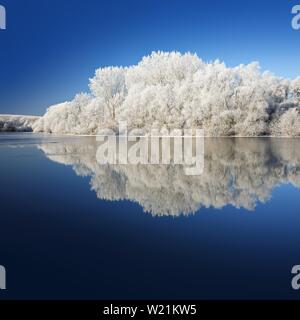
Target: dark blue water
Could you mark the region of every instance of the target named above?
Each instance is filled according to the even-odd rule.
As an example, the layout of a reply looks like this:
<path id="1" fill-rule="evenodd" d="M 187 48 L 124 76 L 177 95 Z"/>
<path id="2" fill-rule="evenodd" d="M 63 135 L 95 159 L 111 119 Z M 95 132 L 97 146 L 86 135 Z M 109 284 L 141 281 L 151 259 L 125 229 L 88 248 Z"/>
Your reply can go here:
<path id="1" fill-rule="evenodd" d="M 95 143 L 93 138 L 63 138 L 13 134 L 0 136 L 1 209 L 0 214 L 0 265 L 5 266 L 7 273 L 7 291 L 0 290 L 0 298 L 34 299 L 146 299 L 210 299 L 253 298 L 257 299 L 286 298 L 300 299 L 300 292 L 291 288 L 292 266 L 300 263 L 300 140 L 284 139 L 207 139 L 206 146 L 205 171 L 201 177 L 184 177 L 179 171 L 160 168 L 102 168 L 94 162 Z"/>

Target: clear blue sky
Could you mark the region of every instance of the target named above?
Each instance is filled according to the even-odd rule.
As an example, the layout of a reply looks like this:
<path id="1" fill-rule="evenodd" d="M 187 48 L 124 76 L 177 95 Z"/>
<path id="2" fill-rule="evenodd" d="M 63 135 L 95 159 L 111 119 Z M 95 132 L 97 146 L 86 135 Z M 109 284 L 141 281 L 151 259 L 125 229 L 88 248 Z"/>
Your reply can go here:
<path id="1" fill-rule="evenodd" d="M 88 81 L 97 67 L 112 65 L 128 65 L 137 63 L 141 57 L 155 50 L 171 51 L 171 50 L 196 52 L 200 57 L 206 60 L 222 59 L 230 66 L 253 61 L 260 61 L 262 68 L 267 69 L 280 76 L 295 77 L 300 74 L 300 32 L 291 28 L 292 6 L 300 4 L 300 0 L 162 0 L 35 0 L 0 0 L 0 4 L 5 5 L 7 12 L 7 30 L 0 30 L 0 113 L 33 114 L 42 114 L 49 105 L 71 99 L 76 93 L 87 90 Z"/>

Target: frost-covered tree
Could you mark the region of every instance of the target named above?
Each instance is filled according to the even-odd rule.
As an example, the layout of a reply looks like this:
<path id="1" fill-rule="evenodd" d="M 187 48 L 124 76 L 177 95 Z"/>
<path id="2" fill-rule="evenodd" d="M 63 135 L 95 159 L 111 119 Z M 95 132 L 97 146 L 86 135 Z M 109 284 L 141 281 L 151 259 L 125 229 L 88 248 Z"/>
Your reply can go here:
<path id="1" fill-rule="evenodd" d="M 113 127 L 116 123 L 118 111 L 122 104 L 126 95 L 125 74 L 126 69 L 122 68 L 114 67 L 105 68 L 96 70 L 95 77 L 90 80 L 90 88 L 93 95 L 99 99 L 99 103 L 102 103 L 103 107 L 103 111 L 106 124 Z"/>
<path id="2" fill-rule="evenodd" d="M 137 65 L 125 68 L 119 67 L 109 67 L 96 70 L 95 76 L 90 81 L 90 94 L 81 94 L 72 101 L 63 103 L 49 108 L 45 115 L 34 126 L 34 130 L 60 133 L 89 134 L 99 133 L 103 129 L 112 129 L 116 130 L 118 121 L 123 120 L 127 121 L 129 129 L 137 128 L 147 133 L 153 128 L 160 129 L 203 128 L 208 136 L 256 136 L 274 134 L 282 135 L 286 131 L 282 126 L 286 126 L 286 119 L 295 119 L 290 123 L 297 123 L 299 117 L 300 101 L 300 77 L 292 80 L 277 77 L 268 72 L 261 72 L 258 62 L 231 68 L 227 67 L 223 62 L 217 60 L 206 64 L 194 54 L 173 52 L 169 53 L 157 52 L 143 58 Z M 298 130 L 293 130 L 294 134 L 298 135 Z"/>
<path id="3" fill-rule="evenodd" d="M 299 108 L 300 100 L 300 77 L 297 78 L 291 82 L 291 94 L 293 99 L 295 99 L 295 103 L 297 103 Z"/>
<path id="4" fill-rule="evenodd" d="M 292 108 L 287 111 L 273 123 L 271 128 L 273 135 L 278 136 L 287 136 L 291 137 L 300 136 L 300 115 L 299 111 L 295 108 Z"/>

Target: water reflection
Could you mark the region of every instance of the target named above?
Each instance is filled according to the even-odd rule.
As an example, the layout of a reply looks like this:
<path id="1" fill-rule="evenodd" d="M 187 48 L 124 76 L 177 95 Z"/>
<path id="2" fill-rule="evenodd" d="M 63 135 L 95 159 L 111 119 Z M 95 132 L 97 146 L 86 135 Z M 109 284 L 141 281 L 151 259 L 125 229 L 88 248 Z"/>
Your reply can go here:
<path id="1" fill-rule="evenodd" d="M 139 203 L 145 211 L 155 215 L 170 215 L 175 216 L 194 213 L 202 207 L 208 207 L 221 208 L 227 205 L 253 210 L 258 202 L 264 203 L 269 200 L 273 190 L 278 184 L 289 183 L 300 188 L 300 139 L 250 138 L 209 138 L 205 140 L 204 172 L 199 176 L 187 176 L 182 165 L 101 165 L 97 163 L 96 156 L 98 145 L 94 138 L 87 137 L 53 144 L 43 143 L 38 146 L 50 160 L 67 165 L 71 165 L 78 176 L 91 176 L 90 187 L 96 194 L 99 199 L 115 201 L 127 199 Z"/>

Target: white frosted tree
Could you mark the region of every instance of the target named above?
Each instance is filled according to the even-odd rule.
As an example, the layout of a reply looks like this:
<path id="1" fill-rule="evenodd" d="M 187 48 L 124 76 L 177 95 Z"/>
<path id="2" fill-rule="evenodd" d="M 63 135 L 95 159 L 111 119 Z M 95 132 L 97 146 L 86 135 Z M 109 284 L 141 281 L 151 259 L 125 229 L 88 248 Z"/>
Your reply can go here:
<path id="1" fill-rule="evenodd" d="M 295 108 L 292 108 L 287 111 L 278 119 L 273 123 L 272 131 L 273 135 L 280 136 L 289 136 L 291 137 L 300 136 L 300 115 L 299 111 Z"/>
<path id="2" fill-rule="evenodd" d="M 90 80 L 90 87 L 92 94 L 100 100 L 99 104 L 102 99 L 104 116 L 106 124 L 113 127 L 116 125 L 117 116 L 118 110 L 122 104 L 124 100 L 127 91 L 125 83 L 125 75 L 126 69 L 117 67 L 110 67 L 96 70 L 95 77 Z"/>
<path id="3" fill-rule="evenodd" d="M 291 91 L 292 97 L 295 101 L 295 102 L 299 107 L 300 105 L 300 77 L 299 77 L 295 79 L 294 79 L 291 84 Z"/>
<path id="4" fill-rule="evenodd" d="M 95 76 L 90 81 L 90 94 L 78 94 L 73 101 L 60 104 L 49 108 L 44 116 L 34 124 L 34 130 L 59 133 L 90 134 L 95 134 L 105 129 L 117 129 L 118 120 L 127 121 L 129 129 L 137 128 L 147 133 L 153 128 L 160 129 L 203 128 L 207 136 L 256 136 L 272 134 L 282 134 L 287 119 L 295 119 L 290 123 L 297 123 L 299 117 L 300 101 L 300 77 L 292 80 L 277 77 L 268 72 L 261 72 L 258 62 L 230 68 L 220 61 L 205 63 L 194 54 L 173 52 L 169 53 L 157 52 L 143 58 L 137 65 L 125 68 L 121 67 L 109 67 L 96 70 Z M 297 135 L 298 129 L 290 131 Z"/>

